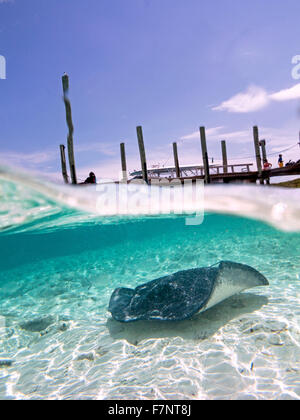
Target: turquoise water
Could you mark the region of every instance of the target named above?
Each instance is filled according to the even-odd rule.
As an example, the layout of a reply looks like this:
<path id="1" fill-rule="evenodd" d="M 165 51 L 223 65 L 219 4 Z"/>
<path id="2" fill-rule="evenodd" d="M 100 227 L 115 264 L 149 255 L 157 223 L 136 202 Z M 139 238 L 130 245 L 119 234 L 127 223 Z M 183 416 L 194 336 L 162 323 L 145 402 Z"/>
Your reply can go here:
<path id="1" fill-rule="evenodd" d="M 0 273 L 0 361 L 8 360 L 0 366 L 0 398 L 38 398 L 175 399 L 300 398 L 300 234 L 298 230 L 298 192 L 282 193 L 278 208 L 278 194 L 264 189 L 262 201 L 260 187 L 253 187 L 247 201 L 239 188 L 215 190 L 207 196 L 208 208 L 202 225 L 188 225 L 185 216 L 125 217 L 117 216 L 101 217 L 86 211 L 91 205 L 91 191 L 78 192 L 72 203 L 65 187 L 32 184 L 18 180 L 7 182 L 7 176 L 1 181 L 0 244 L 1 252 Z M 117 286 L 133 287 L 155 278 L 181 270 L 212 265 L 223 259 L 251 265 L 268 278 L 271 287 L 254 289 L 233 297 L 189 321 L 167 324 L 144 322 L 126 325 L 115 322 L 107 311 L 110 295 Z M 242 215 L 238 215 L 235 207 L 228 210 L 228 203 L 239 202 Z M 271 217 L 273 226 L 262 221 Z M 287 231 L 280 230 L 273 225 L 285 226 Z"/>

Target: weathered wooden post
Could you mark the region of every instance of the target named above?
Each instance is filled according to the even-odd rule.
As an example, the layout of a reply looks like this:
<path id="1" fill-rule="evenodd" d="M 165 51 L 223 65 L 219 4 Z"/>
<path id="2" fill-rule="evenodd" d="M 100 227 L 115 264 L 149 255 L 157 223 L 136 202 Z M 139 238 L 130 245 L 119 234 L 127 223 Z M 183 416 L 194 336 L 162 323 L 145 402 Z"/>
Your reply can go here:
<path id="1" fill-rule="evenodd" d="M 264 183 L 264 181 L 262 175 L 262 165 L 260 152 L 259 139 L 258 127 L 254 125 L 253 129 L 253 133 L 255 150 L 257 166 L 259 181 L 260 179 L 260 184 L 263 185 Z"/>
<path id="2" fill-rule="evenodd" d="M 263 163 L 266 159 L 267 161 L 266 145 L 266 140 L 261 140 L 259 144 L 260 144 L 262 151 L 262 155 Z"/>
<path id="3" fill-rule="evenodd" d="M 67 145 L 68 143 L 68 153 L 70 169 L 70 172 L 72 184 L 77 184 L 77 180 L 76 173 L 74 153 L 73 136 L 74 129 L 72 119 L 71 106 L 70 101 L 68 97 L 69 89 L 69 78 L 67 74 L 66 73 L 62 76 L 62 80 L 64 97 L 63 97 L 65 105 L 66 113 L 66 119 L 69 131 Z"/>
<path id="4" fill-rule="evenodd" d="M 177 144 L 175 141 L 173 144 L 173 149 L 174 161 L 176 172 L 176 178 L 180 178 L 181 174 L 180 171 L 178 155 Z"/>
<path id="5" fill-rule="evenodd" d="M 65 147 L 64 145 L 60 145 L 61 160 L 62 172 L 63 178 L 65 183 L 68 184 L 68 177 L 66 164 Z"/>
<path id="6" fill-rule="evenodd" d="M 127 176 L 127 166 L 126 161 L 125 144 L 123 143 L 121 143 L 120 146 L 121 159 L 122 173 L 122 182 L 127 182 L 128 177 Z"/>
<path id="7" fill-rule="evenodd" d="M 262 150 L 262 154 L 263 164 L 266 160 L 267 161 L 266 144 L 266 140 L 262 140 L 261 139 L 260 144 Z M 270 180 L 269 176 L 266 180 L 266 182 L 269 186 L 270 182 Z"/>
<path id="8" fill-rule="evenodd" d="M 222 151 L 223 167 L 223 174 L 228 173 L 228 166 L 227 153 L 226 142 L 224 139 L 221 143 L 222 147 Z"/>
<path id="9" fill-rule="evenodd" d="M 143 136 L 142 128 L 143 127 L 139 126 L 137 128 L 137 133 L 139 149 L 141 162 L 141 167 L 143 176 L 143 180 L 148 184 L 148 174 L 147 167 L 145 150 Z"/>
<path id="10" fill-rule="evenodd" d="M 206 138 L 205 127 L 200 127 L 200 131 L 201 143 L 202 152 L 204 171 L 204 180 L 205 184 L 209 184 L 210 182 L 210 178 L 209 165 L 207 149 Z"/>

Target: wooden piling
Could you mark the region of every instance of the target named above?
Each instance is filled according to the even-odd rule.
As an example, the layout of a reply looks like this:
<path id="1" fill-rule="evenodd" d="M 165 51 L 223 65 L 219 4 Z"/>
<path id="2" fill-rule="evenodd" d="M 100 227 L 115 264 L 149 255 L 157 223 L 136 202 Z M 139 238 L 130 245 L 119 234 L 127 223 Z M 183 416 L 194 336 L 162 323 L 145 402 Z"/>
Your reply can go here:
<path id="1" fill-rule="evenodd" d="M 122 182 L 127 182 L 128 178 L 127 173 L 126 153 L 125 152 L 125 144 L 123 143 L 121 143 L 120 146 L 121 161 L 122 171 Z"/>
<path id="2" fill-rule="evenodd" d="M 64 96 L 63 97 L 65 105 L 66 113 L 66 119 L 69 131 L 68 138 L 67 137 L 68 153 L 70 169 L 70 172 L 72 184 L 77 184 L 77 180 L 75 162 L 74 152 L 73 135 L 74 129 L 72 119 L 71 106 L 70 101 L 68 97 L 69 89 L 69 78 L 66 73 L 62 76 L 63 92 Z"/>
<path id="3" fill-rule="evenodd" d="M 174 161 L 176 172 L 176 178 L 180 178 L 181 176 L 179 164 L 178 153 L 177 144 L 175 141 L 173 144 L 173 149 Z"/>
<path id="4" fill-rule="evenodd" d="M 255 126 L 253 128 L 253 133 L 255 150 L 257 166 L 259 181 L 260 179 L 260 184 L 263 185 L 264 183 L 264 181 L 262 175 L 262 166 L 260 150 L 259 141 L 259 135 L 258 128 L 259 127 Z"/>
<path id="5" fill-rule="evenodd" d="M 143 180 L 148 184 L 148 175 L 147 166 L 145 149 L 144 144 L 142 128 L 143 127 L 139 126 L 137 128 L 137 133 L 139 149 L 140 156 L 141 162 L 141 167 L 143 176 Z"/>
<path id="6" fill-rule="evenodd" d="M 261 140 L 260 143 L 261 148 L 262 152 L 262 155 L 263 163 L 266 159 L 267 161 L 266 145 L 266 140 Z"/>
<path id="7" fill-rule="evenodd" d="M 222 147 L 222 151 L 223 167 L 223 173 L 228 173 L 228 168 L 227 151 L 226 142 L 224 139 L 221 143 Z"/>
<path id="8" fill-rule="evenodd" d="M 266 140 L 261 140 L 260 143 L 261 148 L 262 152 L 262 154 L 263 164 L 266 160 L 267 161 L 266 144 Z M 266 178 L 266 182 L 269 186 L 270 182 L 270 178 Z"/>
<path id="9" fill-rule="evenodd" d="M 210 182 L 210 178 L 209 165 L 207 149 L 206 138 L 205 127 L 200 127 L 200 132 L 201 144 L 203 161 L 204 171 L 204 180 L 205 184 L 209 184 Z"/>
<path id="10" fill-rule="evenodd" d="M 61 160 L 62 174 L 63 178 L 65 183 L 68 184 L 68 177 L 66 164 L 65 147 L 64 145 L 60 145 Z"/>

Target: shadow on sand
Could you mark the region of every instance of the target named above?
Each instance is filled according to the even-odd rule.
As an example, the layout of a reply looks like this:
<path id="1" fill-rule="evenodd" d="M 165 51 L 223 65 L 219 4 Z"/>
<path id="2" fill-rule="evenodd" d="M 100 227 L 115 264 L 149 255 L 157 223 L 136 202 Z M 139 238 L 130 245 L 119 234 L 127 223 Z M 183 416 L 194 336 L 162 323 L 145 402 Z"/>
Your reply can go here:
<path id="1" fill-rule="evenodd" d="M 203 340 L 212 336 L 221 328 L 227 324 L 231 320 L 256 311 L 268 303 L 267 297 L 248 293 L 244 293 L 232 297 L 226 300 L 205 312 L 201 314 L 196 315 L 193 319 L 189 320 L 171 323 L 172 322 L 142 321 L 130 323 L 120 323 L 111 318 L 107 322 L 107 327 L 112 338 L 115 339 L 125 339 L 131 344 L 137 345 L 140 342 L 147 339 L 180 337 L 186 340 Z"/>

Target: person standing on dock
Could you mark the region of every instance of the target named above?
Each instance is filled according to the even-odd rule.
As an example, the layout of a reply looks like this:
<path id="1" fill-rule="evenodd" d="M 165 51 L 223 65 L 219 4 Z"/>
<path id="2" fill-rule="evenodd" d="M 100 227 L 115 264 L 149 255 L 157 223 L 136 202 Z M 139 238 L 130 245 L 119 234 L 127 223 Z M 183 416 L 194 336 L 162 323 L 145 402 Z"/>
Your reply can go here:
<path id="1" fill-rule="evenodd" d="M 278 162 L 279 167 L 282 168 L 283 168 L 284 164 L 283 157 L 280 153 L 279 157 Z"/>
<path id="2" fill-rule="evenodd" d="M 264 160 L 264 170 L 268 170 L 272 169 L 272 164 L 267 161 L 269 160 L 265 159 Z"/>

